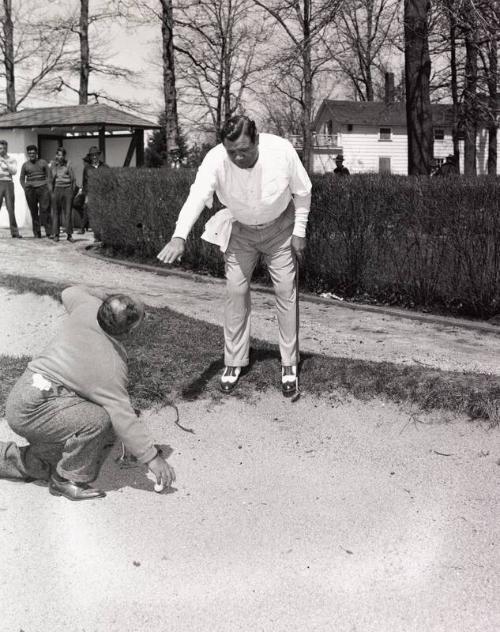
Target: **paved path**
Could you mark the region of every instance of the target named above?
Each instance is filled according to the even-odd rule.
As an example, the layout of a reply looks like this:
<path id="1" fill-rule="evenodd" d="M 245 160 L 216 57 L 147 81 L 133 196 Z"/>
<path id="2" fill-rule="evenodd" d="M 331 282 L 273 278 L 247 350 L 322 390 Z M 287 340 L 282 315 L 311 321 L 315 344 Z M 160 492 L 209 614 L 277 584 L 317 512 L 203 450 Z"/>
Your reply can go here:
<path id="1" fill-rule="evenodd" d="M 500 340 L 499 329 L 489 325 L 443 318 L 432 318 L 422 315 L 414 319 L 396 310 L 373 310 L 326 300 L 308 300 L 307 296 L 301 296 L 301 350 L 335 356 L 438 367 L 456 371 L 474 371 L 500 375 Z M 131 268 L 87 256 L 85 247 L 91 243 L 89 238 L 82 238 L 74 245 L 61 242 L 57 245 L 47 240 L 25 239 L 21 241 L 9 239 L 7 231 L 1 231 L 0 254 L 3 274 L 16 274 L 67 283 L 86 283 L 92 285 L 101 285 L 140 294 L 148 305 L 165 306 L 190 316 L 220 325 L 223 311 L 224 293 L 224 282 L 186 273 L 179 275 L 164 268 L 165 275 Z M 277 342 L 277 328 L 272 294 L 255 290 L 252 295 L 252 332 L 255 337 L 273 342 Z"/>

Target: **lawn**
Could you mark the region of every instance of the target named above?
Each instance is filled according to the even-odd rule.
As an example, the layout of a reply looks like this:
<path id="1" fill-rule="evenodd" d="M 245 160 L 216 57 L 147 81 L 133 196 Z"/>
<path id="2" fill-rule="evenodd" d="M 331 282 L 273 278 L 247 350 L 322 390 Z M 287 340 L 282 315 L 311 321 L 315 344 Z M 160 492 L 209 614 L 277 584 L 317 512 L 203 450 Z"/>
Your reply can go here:
<path id="1" fill-rule="evenodd" d="M 302 357 L 300 379 L 301 390 L 305 393 L 328 398 L 333 402 L 347 395 L 366 400 L 376 397 L 381 397 L 397 403 L 411 404 L 423 410 L 442 409 L 462 413 L 497 424 L 498 416 L 497 406 L 500 401 L 500 386 L 496 377 L 483 374 L 450 372 L 416 366 L 406 366 L 384 362 L 367 361 L 305 353 Z M 166 308 L 149 308 L 146 320 L 128 344 L 130 363 L 130 391 L 135 407 L 142 409 L 165 404 L 204 397 L 218 399 L 224 397 L 218 390 L 218 378 L 223 366 L 223 328 L 178 314 Z M 249 398 L 268 389 L 279 389 L 279 354 L 277 346 L 253 338 L 250 369 L 241 380 L 238 388 L 231 397 Z M 5 275 L 0 277 L 0 284 L 22 293 L 31 291 L 57 299 L 64 285 L 22 277 Z M 0 414 L 11 386 L 24 369 L 29 358 L 0 357 Z"/>

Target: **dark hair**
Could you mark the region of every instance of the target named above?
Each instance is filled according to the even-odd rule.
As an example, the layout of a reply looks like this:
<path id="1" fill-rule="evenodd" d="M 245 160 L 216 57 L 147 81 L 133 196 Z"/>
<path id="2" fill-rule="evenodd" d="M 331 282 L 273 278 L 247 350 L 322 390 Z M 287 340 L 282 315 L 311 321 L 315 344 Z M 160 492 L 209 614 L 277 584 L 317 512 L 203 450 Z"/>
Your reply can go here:
<path id="1" fill-rule="evenodd" d="M 58 146 L 56 150 L 56 155 L 59 151 L 60 152 L 64 155 L 62 156 L 66 156 L 66 152 L 67 153 L 65 148 L 61 146 Z"/>
<path id="2" fill-rule="evenodd" d="M 7 140 L 3 139 L 0 139 L 0 145 L 3 145 L 8 146 L 8 144 Z"/>
<path id="3" fill-rule="evenodd" d="M 243 134 L 247 135 L 252 143 L 256 143 L 257 133 L 255 122 L 245 115 L 237 115 L 227 120 L 222 129 L 220 134 L 222 142 L 226 140 L 235 141 Z"/>
<path id="4" fill-rule="evenodd" d="M 36 151 L 34 152 L 38 153 L 38 147 L 35 145 L 29 145 L 26 148 L 26 150 L 27 152 L 32 151 Z"/>
<path id="5" fill-rule="evenodd" d="M 115 336 L 127 333 L 132 329 L 132 327 L 142 319 L 144 315 L 144 307 L 139 301 L 129 296 L 121 294 L 115 294 L 107 297 L 98 309 L 97 319 L 100 326 L 108 335 Z"/>

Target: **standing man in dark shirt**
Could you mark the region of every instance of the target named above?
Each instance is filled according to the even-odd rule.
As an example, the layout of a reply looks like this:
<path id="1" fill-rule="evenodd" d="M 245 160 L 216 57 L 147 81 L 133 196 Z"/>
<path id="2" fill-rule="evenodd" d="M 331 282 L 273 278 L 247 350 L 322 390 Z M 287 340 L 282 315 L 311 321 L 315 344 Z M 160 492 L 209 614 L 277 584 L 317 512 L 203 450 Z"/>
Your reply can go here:
<path id="1" fill-rule="evenodd" d="M 350 175 L 348 168 L 343 165 L 344 158 L 340 153 L 336 158 L 336 165 L 337 165 L 333 172 L 335 175 L 340 176 L 346 176 Z"/>
<path id="2" fill-rule="evenodd" d="M 81 193 L 83 194 L 84 198 L 82 225 L 81 233 L 83 234 L 89 227 L 88 196 L 88 182 L 89 172 L 99 168 L 108 167 L 101 159 L 101 150 L 96 146 L 91 146 L 88 151 L 87 155 L 83 158 L 84 164 L 85 162 L 83 173 Z M 100 242 L 100 236 L 93 226 L 95 240 Z"/>
<path id="3" fill-rule="evenodd" d="M 43 225 L 45 230 L 46 236 L 50 238 L 52 231 L 51 226 L 50 203 L 51 195 L 50 188 L 50 167 L 46 161 L 38 157 L 38 147 L 35 145 L 30 145 L 25 148 L 29 160 L 23 164 L 20 175 L 20 183 L 24 190 L 27 202 L 32 218 L 33 231 L 35 238 L 41 238 L 41 225 Z"/>
<path id="4" fill-rule="evenodd" d="M 66 157 L 66 150 L 60 146 L 56 152 L 56 156 L 54 161 L 51 166 L 51 187 L 53 191 L 52 201 L 53 225 L 53 239 L 59 242 L 59 234 L 61 219 L 62 218 L 65 225 L 67 236 L 67 241 L 73 242 L 72 231 L 73 233 L 72 207 L 75 185 L 75 175 L 71 164 Z"/>
<path id="5" fill-rule="evenodd" d="M 452 153 L 446 157 L 445 162 L 441 166 L 434 174 L 436 176 L 445 177 L 449 176 L 460 175 L 460 171 L 456 157 Z"/>

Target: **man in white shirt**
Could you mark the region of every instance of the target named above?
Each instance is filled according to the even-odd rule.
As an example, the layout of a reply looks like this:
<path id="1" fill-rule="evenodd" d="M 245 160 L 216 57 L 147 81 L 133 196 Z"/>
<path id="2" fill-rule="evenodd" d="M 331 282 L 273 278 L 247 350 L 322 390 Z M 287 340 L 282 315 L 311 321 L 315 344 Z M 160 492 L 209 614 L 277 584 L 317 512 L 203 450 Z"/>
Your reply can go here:
<path id="1" fill-rule="evenodd" d="M 268 267 L 275 291 L 279 330 L 279 341 L 282 369 L 282 389 L 285 396 L 293 395 L 295 391 L 298 360 L 296 271 L 296 259 L 302 260 L 306 242 L 305 236 L 311 198 L 311 182 L 296 152 L 287 140 L 270 134 L 258 134 L 254 122 L 245 116 L 235 116 L 226 123 L 221 133 L 222 142 L 207 154 L 200 167 L 187 199 L 180 212 L 172 239 L 159 253 L 158 258 L 165 263 L 172 263 L 181 258 L 189 232 L 205 206 L 211 207 L 214 191 L 232 219 L 227 225 L 231 232 L 229 239 L 221 239 L 219 243 L 223 244 L 227 285 L 224 325 L 225 345 L 225 367 L 220 381 L 223 392 L 232 392 L 238 381 L 242 367 L 248 366 L 250 343 L 250 279 L 261 253 Z"/>
<path id="2" fill-rule="evenodd" d="M 13 178 L 17 171 L 17 162 L 15 158 L 11 157 L 8 153 L 8 141 L 1 139 L 0 142 L 0 209 L 4 201 L 5 202 L 9 217 L 10 230 L 12 238 L 21 238 L 17 224 L 15 214 L 15 198 Z"/>

